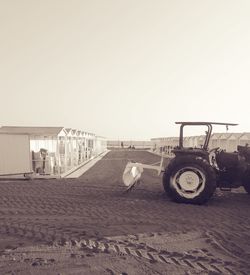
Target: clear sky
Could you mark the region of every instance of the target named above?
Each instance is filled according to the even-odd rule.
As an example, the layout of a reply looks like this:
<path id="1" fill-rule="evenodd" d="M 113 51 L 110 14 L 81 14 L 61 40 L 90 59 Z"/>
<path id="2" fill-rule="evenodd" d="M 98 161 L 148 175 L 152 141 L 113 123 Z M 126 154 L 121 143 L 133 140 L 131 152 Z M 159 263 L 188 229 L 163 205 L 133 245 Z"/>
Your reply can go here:
<path id="1" fill-rule="evenodd" d="M 35 126 L 63 126 L 84 130 L 114 139 L 148 139 L 154 137 L 178 135 L 178 127 L 173 123 L 177 121 L 204 121 L 235 122 L 240 124 L 233 131 L 250 131 L 250 0 L 83 0 L 0 0 L 0 125 Z"/>

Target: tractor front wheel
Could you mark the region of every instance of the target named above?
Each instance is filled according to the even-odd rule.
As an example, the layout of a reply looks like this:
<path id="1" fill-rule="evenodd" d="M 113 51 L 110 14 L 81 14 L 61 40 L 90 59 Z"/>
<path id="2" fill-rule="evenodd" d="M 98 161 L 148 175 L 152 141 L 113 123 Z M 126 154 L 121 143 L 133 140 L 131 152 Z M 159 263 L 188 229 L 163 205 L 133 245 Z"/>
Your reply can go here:
<path id="1" fill-rule="evenodd" d="M 196 204 L 202 204 L 208 201 L 208 200 L 213 194 L 216 188 L 216 175 L 214 170 L 211 166 L 208 161 L 200 157 L 194 156 L 183 156 L 181 157 L 177 157 L 172 160 L 165 171 L 163 178 L 163 184 L 165 191 L 169 196 L 172 199 L 177 202 L 180 202 Z"/>

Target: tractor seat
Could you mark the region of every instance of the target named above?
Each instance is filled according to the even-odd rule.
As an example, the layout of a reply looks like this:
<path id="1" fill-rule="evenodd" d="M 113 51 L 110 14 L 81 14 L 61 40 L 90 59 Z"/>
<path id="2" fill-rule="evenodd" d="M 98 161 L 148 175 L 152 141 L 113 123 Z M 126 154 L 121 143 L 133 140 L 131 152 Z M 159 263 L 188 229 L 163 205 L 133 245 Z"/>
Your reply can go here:
<path id="1" fill-rule="evenodd" d="M 216 160 L 217 164 L 220 169 L 226 169 L 235 168 L 238 164 L 238 153 L 233 152 L 229 152 L 221 151 L 216 156 Z"/>

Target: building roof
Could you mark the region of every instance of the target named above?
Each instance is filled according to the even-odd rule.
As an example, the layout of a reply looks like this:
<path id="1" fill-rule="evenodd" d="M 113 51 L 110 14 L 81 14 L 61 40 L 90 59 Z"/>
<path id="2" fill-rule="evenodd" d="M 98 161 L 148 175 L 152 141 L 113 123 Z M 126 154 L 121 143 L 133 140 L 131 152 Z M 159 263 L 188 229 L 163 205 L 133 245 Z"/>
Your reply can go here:
<path id="1" fill-rule="evenodd" d="M 70 128 L 65 128 L 65 131 L 68 133 L 72 131 L 72 129 Z"/>
<path id="2" fill-rule="evenodd" d="M 249 140 L 250 138 L 250 133 L 248 132 L 246 132 L 244 133 L 240 136 L 241 141 L 242 140 Z"/>
<path id="3" fill-rule="evenodd" d="M 213 133 L 211 136 L 211 140 L 215 140 L 219 139 L 222 134 L 223 136 L 223 133 Z"/>
<path id="4" fill-rule="evenodd" d="M 35 127 L 17 126 L 2 126 L 0 129 L 0 133 L 13 134 L 19 134 L 38 135 L 47 135 L 49 136 L 61 134 L 59 133 L 64 130 L 64 127 Z"/>
<path id="5" fill-rule="evenodd" d="M 228 139 L 231 140 L 235 140 L 239 139 L 242 135 L 242 133 L 232 133 Z"/>
<path id="6" fill-rule="evenodd" d="M 231 133 L 224 133 L 218 138 L 221 139 L 227 139 L 233 134 Z"/>

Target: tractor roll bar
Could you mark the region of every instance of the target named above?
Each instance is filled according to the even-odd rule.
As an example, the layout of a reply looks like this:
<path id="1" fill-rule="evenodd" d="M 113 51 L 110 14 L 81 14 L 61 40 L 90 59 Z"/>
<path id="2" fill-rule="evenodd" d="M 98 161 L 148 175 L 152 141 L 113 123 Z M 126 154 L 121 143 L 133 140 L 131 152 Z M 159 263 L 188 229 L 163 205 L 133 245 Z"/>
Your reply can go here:
<path id="1" fill-rule="evenodd" d="M 239 124 L 232 123 L 228 123 L 212 122 L 174 122 L 177 124 L 181 124 L 180 128 L 180 132 L 179 147 L 182 148 L 183 148 L 183 130 L 184 126 L 190 125 L 194 125 L 199 126 L 204 125 L 208 127 L 208 131 L 207 131 L 205 140 L 203 148 L 205 150 L 209 149 L 208 148 L 208 146 L 212 131 L 212 126 L 213 124 L 218 125 L 224 125 L 228 127 L 229 126 L 235 126 Z"/>

